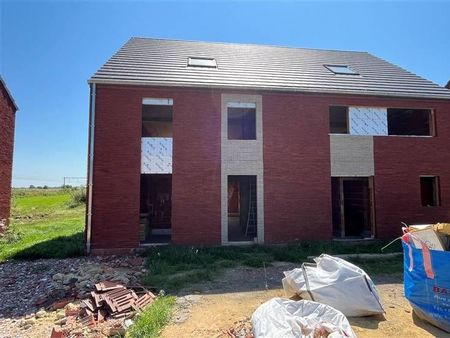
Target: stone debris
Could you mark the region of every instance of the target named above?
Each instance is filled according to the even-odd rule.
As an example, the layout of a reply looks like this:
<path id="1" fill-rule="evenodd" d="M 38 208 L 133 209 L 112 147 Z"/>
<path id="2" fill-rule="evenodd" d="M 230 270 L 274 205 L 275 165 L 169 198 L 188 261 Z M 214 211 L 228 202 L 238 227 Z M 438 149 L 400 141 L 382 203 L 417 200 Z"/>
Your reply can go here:
<path id="1" fill-rule="evenodd" d="M 235 322 L 233 327 L 230 328 L 222 331 L 218 338 L 253 338 L 252 327 L 250 320 L 250 318 L 246 318 L 246 319 Z"/>
<path id="2" fill-rule="evenodd" d="M 183 323 L 189 318 L 191 314 L 191 310 L 192 306 L 199 303 L 202 299 L 202 295 L 187 295 L 183 296 L 176 297 L 175 305 L 173 313 L 171 320 L 172 323 L 179 324 Z"/>
<path id="3" fill-rule="evenodd" d="M 124 327 L 124 321 L 133 317 L 113 318 L 111 313 L 103 305 L 99 308 L 92 298 L 92 291 L 103 295 L 104 291 L 97 291 L 95 285 L 105 281 L 120 285 L 124 288 L 129 285 L 135 286 L 139 285 L 140 276 L 146 271 L 143 266 L 144 258 L 134 255 L 123 256 L 85 257 L 61 259 L 42 259 L 31 261 L 10 261 L 0 264 L 0 337 L 4 338 L 15 337 L 50 337 L 59 337 L 69 331 L 71 337 L 103 337 L 108 336 L 110 332 L 121 332 Z M 147 291 L 142 289 L 131 289 L 137 296 L 137 301 Z M 86 310 L 93 312 L 92 316 L 95 321 L 95 327 L 89 315 L 85 316 Z M 120 314 L 126 312 L 136 312 L 135 308 L 124 310 Z M 89 305 L 93 306 L 95 311 L 91 311 Z"/>

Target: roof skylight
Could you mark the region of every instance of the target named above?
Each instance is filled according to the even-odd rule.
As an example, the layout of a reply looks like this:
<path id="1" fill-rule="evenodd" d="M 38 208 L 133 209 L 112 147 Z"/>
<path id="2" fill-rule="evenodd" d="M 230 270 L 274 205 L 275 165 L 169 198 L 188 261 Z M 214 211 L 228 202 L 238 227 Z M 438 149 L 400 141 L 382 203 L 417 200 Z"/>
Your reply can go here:
<path id="1" fill-rule="evenodd" d="M 217 68 L 217 63 L 215 59 L 213 58 L 192 57 L 191 57 L 189 57 L 188 60 L 188 66 L 193 67 L 198 67 L 213 68 Z"/>
<path id="2" fill-rule="evenodd" d="M 358 75 L 360 74 L 346 65 L 324 65 L 327 69 L 335 74 L 352 75 Z"/>

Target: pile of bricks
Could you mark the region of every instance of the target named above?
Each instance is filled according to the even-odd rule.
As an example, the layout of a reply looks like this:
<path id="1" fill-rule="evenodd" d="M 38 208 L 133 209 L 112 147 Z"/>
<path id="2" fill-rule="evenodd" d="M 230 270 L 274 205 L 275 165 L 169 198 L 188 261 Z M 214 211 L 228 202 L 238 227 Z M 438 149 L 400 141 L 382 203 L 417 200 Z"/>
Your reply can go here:
<path id="1" fill-rule="evenodd" d="M 153 303 L 156 297 L 153 293 L 141 287 L 129 288 L 115 282 L 105 281 L 95 284 L 95 290 L 91 292 L 90 297 L 81 301 L 80 305 L 65 306 L 65 312 L 64 327 L 54 327 L 50 338 L 86 337 L 86 335 L 79 330 L 89 329 L 93 332 L 100 332 L 104 335 L 96 335 L 93 333 L 89 336 L 101 337 L 106 336 L 121 336 L 125 333 L 124 324 L 125 320 L 133 317 L 136 312 Z M 143 291 L 134 291 L 139 289 Z"/>
<path id="2" fill-rule="evenodd" d="M 139 297 L 134 290 L 117 283 L 105 281 L 95 284 L 95 291 L 92 291 L 90 299 L 86 299 L 81 302 L 81 311 L 80 316 L 82 321 L 88 326 L 95 325 L 96 322 L 101 322 L 109 318 L 117 319 L 130 317 L 137 311 L 152 303 L 156 297 L 152 292 L 147 291 Z"/>

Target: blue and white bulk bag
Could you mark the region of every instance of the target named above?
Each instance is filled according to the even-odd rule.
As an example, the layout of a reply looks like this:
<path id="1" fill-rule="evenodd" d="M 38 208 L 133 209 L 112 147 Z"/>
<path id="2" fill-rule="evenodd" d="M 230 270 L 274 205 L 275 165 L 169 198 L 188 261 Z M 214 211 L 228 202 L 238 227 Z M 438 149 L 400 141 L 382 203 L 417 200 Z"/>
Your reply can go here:
<path id="1" fill-rule="evenodd" d="M 445 331 L 450 332 L 450 251 L 444 251 L 430 250 L 426 244 L 422 241 L 422 245 L 418 248 L 414 243 L 421 241 L 412 233 L 405 233 L 402 238 L 404 254 L 404 289 L 405 295 L 418 317 L 429 322 Z"/>

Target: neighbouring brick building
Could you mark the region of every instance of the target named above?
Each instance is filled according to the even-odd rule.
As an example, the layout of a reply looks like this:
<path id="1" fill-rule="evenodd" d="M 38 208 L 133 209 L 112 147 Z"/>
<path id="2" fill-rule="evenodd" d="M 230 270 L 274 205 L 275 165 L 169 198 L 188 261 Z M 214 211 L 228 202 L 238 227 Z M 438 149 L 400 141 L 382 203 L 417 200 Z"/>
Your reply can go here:
<path id="1" fill-rule="evenodd" d="M 11 193 L 12 170 L 13 152 L 14 137 L 15 119 L 15 114 L 18 109 L 4 81 L 0 75 L 0 223 L 9 224 Z"/>
<path id="2" fill-rule="evenodd" d="M 369 238 L 390 239 L 400 234 L 400 222 L 415 224 L 450 220 L 450 151 L 450 91 L 365 52 L 333 51 L 252 45 L 132 38 L 89 80 L 91 91 L 89 158 L 89 195 L 86 232 L 88 252 L 127 251 L 140 245 L 165 242 L 183 245 L 212 245 L 246 243 L 288 243 L 306 240 L 354 239 Z"/>

